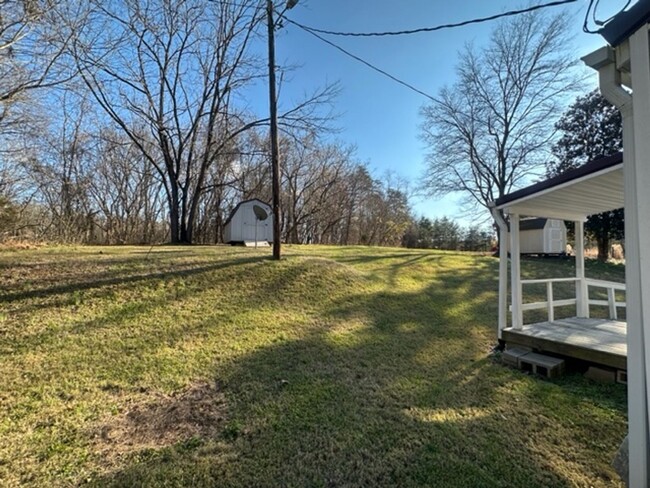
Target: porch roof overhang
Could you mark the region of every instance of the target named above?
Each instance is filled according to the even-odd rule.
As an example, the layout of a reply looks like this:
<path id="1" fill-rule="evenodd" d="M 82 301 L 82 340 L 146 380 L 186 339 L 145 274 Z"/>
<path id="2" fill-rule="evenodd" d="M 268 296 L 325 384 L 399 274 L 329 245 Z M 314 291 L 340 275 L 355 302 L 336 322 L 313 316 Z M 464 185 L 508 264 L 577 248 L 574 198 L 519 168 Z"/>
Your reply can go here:
<path id="1" fill-rule="evenodd" d="M 590 215 L 618 209 L 624 207 L 623 153 L 616 154 L 590 162 L 580 167 L 553 178 L 532 185 L 504 196 L 492 204 L 493 208 L 512 214 L 524 216 L 552 218 L 575 221 L 583 221 Z"/>

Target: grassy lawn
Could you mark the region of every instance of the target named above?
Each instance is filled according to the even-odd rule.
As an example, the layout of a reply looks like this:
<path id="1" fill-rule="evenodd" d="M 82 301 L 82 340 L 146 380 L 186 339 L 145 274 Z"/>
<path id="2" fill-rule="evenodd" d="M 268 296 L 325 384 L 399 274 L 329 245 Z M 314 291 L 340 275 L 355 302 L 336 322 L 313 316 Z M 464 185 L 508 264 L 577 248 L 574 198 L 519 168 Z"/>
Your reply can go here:
<path id="1" fill-rule="evenodd" d="M 626 430 L 624 386 L 594 384 L 576 374 L 548 382 L 502 366 L 488 355 L 495 342 L 497 259 L 466 254 L 377 248 L 285 247 L 287 258 L 279 263 L 268 260 L 269 251 L 228 247 L 90 248 L 50 248 L 0 252 L 0 486 L 234 486 L 356 487 L 365 486 L 508 487 L 622 486 L 609 464 Z M 569 276 L 570 261 L 523 262 L 528 276 Z M 623 268 L 589 263 L 588 276 L 622 280 Z"/>

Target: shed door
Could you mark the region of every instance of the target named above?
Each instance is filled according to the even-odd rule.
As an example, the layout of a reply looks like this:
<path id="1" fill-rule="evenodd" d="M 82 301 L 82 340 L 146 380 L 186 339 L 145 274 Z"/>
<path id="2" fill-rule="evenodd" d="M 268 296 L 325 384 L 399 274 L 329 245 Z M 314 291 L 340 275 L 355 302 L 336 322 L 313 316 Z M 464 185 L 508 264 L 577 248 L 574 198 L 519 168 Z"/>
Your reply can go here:
<path id="1" fill-rule="evenodd" d="M 245 209 L 243 213 L 242 230 L 242 239 L 245 241 L 252 241 L 259 240 L 264 237 L 260 232 L 256 237 L 256 232 L 257 220 L 255 215 L 253 209 L 252 205 L 248 205 Z"/>
<path id="2" fill-rule="evenodd" d="M 550 233 L 550 248 L 548 252 L 553 253 L 561 253 L 565 251 L 563 247 L 562 230 L 558 228 L 551 228 Z"/>

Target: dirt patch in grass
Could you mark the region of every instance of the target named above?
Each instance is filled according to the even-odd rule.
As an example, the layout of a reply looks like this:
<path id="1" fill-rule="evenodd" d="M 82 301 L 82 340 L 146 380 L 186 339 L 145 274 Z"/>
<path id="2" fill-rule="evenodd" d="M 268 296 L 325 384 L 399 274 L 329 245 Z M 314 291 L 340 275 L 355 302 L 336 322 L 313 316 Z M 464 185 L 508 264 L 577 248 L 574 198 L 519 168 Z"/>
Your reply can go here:
<path id="1" fill-rule="evenodd" d="M 157 394 L 152 401 L 133 405 L 124 412 L 111 418 L 96 428 L 93 435 L 95 449 L 101 456 L 106 464 L 113 465 L 118 459 L 142 450 L 164 448 L 194 438 L 207 438 L 215 436 L 223 427 L 226 416 L 226 405 L 223 393 L 219 391 L 216 385 L 203 382 L 171 395 Z"/>

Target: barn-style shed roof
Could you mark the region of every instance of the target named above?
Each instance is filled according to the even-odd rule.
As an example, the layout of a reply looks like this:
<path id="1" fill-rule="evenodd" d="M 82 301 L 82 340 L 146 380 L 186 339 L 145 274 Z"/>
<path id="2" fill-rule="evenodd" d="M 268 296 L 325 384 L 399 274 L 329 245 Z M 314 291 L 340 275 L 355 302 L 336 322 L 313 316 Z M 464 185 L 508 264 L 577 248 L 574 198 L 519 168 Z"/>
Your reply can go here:
<path id="1" fill-rule="evenodd" d="M 507 195 L 494 202 L 494 207 L 518 215 L 574 220 L 584 220 L 587 216 L 624 207 L 623 154 L 619 153 L 590 162 L 580 167 L 553 178 L 535 184 Z"/>
<path id="2" fill-rule="evenodd" d="M 226 225 L 232 220 L 234 216 L 242 205 L 252 202 L 258 202 L 270 208 L 269 204 L 259 199 L 255 198 L 251 199 L 250 199 L 239 202 L 233 209 L 224 223 L 224 225 Z"/>
<path id="3" fill-rule="evenodd" d="M 520 220 L 519 231 L 526 231 L 543 230 L 545 227 L 548 220 L 547 218 L 525 218 Z M 508 231 L 510 228 L 508 222 Z"/>
<path id="4" fill-rule="evenodd" d="M 537 230 L 543 230 L 547 222 L 547 218 L 534 218 L 532 219 L 525 219 L 520 222 L 520 231 Z"/>

